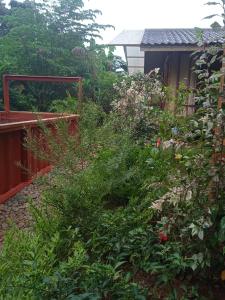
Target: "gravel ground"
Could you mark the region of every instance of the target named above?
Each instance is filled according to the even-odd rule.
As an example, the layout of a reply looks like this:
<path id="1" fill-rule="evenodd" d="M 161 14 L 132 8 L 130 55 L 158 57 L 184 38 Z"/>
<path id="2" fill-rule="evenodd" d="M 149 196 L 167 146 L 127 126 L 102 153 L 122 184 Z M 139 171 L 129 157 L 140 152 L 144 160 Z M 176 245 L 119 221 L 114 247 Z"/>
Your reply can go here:
<path id="1" fill-rule="evenodd" d="M 0 245 L 2 244 L 4 236 L 4 232 L 9 228 L 10 224 L 14 223 L 20 229 L 29 228 L 31 221 L 31 217 L 29 213 L 29 208 L 28 210 L 29 205 L 27 200 L 32 199 L 38 205 L 40 197 L 40 186 L 35 183 L 31 184 L 13 197 L 3 204 L 0 204 Z"/>

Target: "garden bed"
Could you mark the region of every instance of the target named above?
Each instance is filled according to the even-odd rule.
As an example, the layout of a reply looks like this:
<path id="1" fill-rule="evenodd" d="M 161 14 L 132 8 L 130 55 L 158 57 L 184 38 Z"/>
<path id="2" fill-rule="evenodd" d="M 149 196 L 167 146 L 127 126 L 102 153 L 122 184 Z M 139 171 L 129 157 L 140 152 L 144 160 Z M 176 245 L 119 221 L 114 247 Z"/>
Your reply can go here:
<path id="1" fill-rule="evenodd" d="M 53 128 L 53 132 L 55 135 L 55 126 L 58 120 L 62 120 L 69 123 L 69 130 L 71 133 L 75 133 L 77 129 L 77 115 L 63 115 L 52 113 L 41 113 L 19 112 L 0 112 L 0 162 L 0 203 L 3 203 L 31 182 L 33 178 L 39 173 L 44 173 L 50 170 L 50 166 L 49 162 L 41 160 L 35 158 L 31 151 L 30 151 L 24 147 L 24 143 L 27 137 L 27 129 L 34 136 L 40 133 L 40 122 L 49 128 Z"/>

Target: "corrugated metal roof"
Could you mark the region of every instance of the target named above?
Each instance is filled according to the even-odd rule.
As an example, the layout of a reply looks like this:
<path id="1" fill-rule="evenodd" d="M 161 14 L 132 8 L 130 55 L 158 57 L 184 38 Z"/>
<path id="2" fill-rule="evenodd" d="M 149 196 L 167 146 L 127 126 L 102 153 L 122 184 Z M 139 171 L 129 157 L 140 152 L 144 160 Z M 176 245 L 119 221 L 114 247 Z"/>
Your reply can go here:
<path id="1" fill-rule="evenodd" d="M 115 38 L 108 44 L 110 45 L 117 46 L 121 46 L 125 45 L 129 46 L 130 45 L 136 45 L 140 46 L 143 37 L 144 31 L 145 30 L 124 30 Z"/>
<path id="2" fill-rule="evenodd" d="M 141 46 L 164 46 L 185 45 L 189 46 L 196 45 L 199 41 L 197 33 L 198 33 L 198 29 L 145 29 L 143 37 L 141 42 Z M 225 43 L 225 31 L 223 30 L 201 29 L 203 36 L 203 40 L 206 45 L 218 43 Z"/>

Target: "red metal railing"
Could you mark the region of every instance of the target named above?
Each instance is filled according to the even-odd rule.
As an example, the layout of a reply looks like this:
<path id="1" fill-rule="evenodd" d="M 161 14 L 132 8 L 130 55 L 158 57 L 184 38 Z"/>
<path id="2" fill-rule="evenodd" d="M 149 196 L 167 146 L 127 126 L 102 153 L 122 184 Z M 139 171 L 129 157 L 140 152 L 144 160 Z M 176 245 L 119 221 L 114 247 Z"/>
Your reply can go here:
<path id="1" fill-rule="evenodd" d="M 20 81 L 27 81 L 46 82 L 55 82 L 62 83 L 60 82 L 70 83 L 77 82 L 79 83 L 78 98 L 79 102 L 81 102 L 82 94 L 82 78 L 80 77 L 72 77 L 52 76 L 37 76 L 17 75 L 11 75 L 5 74 L 7 75 L 3 75 L 3 91 L 4 109 L 7 114 L 10 110 L 10 101 L 9 86 L 9 82 L 13 80 Z"/>
<path id="2" fill-rule="evenodd" d="M 44 76 L 5 75 L 3 77 L 3 83 L 4 105 L 5 111 L 0 112 L 0 204 L 6 201 L 31 182 L 34 177 L 38 174 L 48 172 L 51 167 L 49 162 L 40 160 L 34 157 L 33 153 L 28 149 L 23 146 L 27 135 L 27 128 L 34 138 L 40 132 L 39 123 L 40 119 L 48 127 L 53 129 L 56 135 L 55 125 L 58 120 L 62 119 L 68 122 L 70 134 L 75 134 L 77 130 L 78 115 L 65 115 L 54 113 L 43 113 L 21 112 L 10 111 L 10 102 L 9 83 L 11 80 L 28 81 L 59 82 L 78 82 L 79 84 L 78 98 L 80 104 L 82 95 L 82 79 L 79 77 L 66 77 Z"/>

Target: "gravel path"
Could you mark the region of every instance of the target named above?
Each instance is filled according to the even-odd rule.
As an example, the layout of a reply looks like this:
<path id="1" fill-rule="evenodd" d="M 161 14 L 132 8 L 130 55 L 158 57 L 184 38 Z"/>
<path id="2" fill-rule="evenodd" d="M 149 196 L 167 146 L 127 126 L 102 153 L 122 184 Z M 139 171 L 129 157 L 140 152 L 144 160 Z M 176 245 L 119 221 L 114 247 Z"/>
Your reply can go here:
<path id="1" fill-rule="evenodd" d="M 31 223 L 31 216 L 30 216 L 28 207 L 29 207 L 28 199 L 31 199 L 38 204 L 39 203 L 40 195 L 40 187 L 37 183 L 33 183 L 24 189 L 16 195 L 3 204 L 0 204 L 0 245 L 2 244 L 4 236 L 4 233 L 9 227 L 12 222 L 19 228 L 21 229 L 25 228 L 29 228 L 29 227 Z"/>

